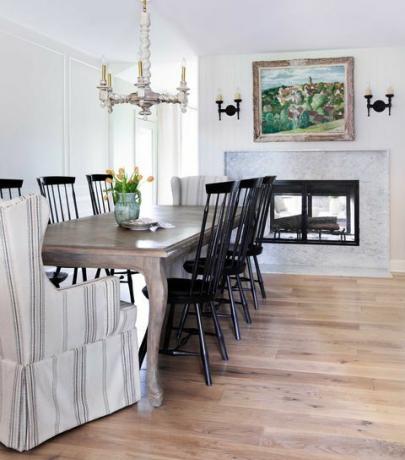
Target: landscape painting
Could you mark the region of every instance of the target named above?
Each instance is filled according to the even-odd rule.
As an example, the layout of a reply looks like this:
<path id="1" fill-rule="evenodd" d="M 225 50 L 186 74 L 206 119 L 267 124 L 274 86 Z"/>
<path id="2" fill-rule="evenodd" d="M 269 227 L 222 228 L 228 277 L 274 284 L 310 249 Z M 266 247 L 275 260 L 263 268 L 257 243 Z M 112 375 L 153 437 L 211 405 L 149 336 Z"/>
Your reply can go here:
<path id="1" fill-rule="evenodd" d="M 335 140 L 354 140 L 353 109 L 353 57 L 316 59 L 285 61 L 253 62 L 254 91 L 255 141 L 263 142 L 276 141 L 312 141 Z"/>

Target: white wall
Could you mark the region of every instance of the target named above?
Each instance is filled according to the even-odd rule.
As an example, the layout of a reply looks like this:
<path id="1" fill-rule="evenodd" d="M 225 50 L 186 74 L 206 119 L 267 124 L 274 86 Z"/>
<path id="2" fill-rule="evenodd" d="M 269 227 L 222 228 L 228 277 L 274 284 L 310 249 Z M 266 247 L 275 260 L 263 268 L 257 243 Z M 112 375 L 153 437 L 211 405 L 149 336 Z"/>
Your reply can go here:
<path id="1" fill-rule="evenodd" d="M 0 18 L 0 86 L 2 90 L 0 109 L 0 177 L 24 179 L 24 192 L 38 192 L 36 177 L 47 175 L 70 175 L 78 177 L 76 188 L 81 216 L 91 212 L 85 174 L 101 172 L 114 163 L 114 156 L 119 154 L 127 160 L 133 148 L 133 118 L 127 117 L 126 109 L 117 110 L 114 118 L 101 109 L 98 99 L 99 64 L 97 60 Z M 129 86 L 124 82 L 116 81 L 117 86 Z"/>
<path id="2" fill-rule="evenodd" d="M 403 77 L 405 70 L 405 48 L 378 48 L 374 49 L 361 49 L 255 55 L 211 56 L 201 58 L 199 65 L 200 82 L 199 95 L 199 165 L 201 174 L 222 174 L 224 170 L 224 152 L 228 150 L 301 150 L 310 149 L 348 150 L 386 149 L 390 150 L 391 182 L 391 264 L 393 269 L 405 271 L 405 241 L 403 229 L 405 228 L 405 207 L 403 203 L 405 195 L 405 108 L 402 96 L 405 92 L 405 81 Z M 356 140 L 352 142 L 333 142 L 253 143 L 252 62 L 258 60 L 288 59 L 308 57 L 332 57 L 335 56 L 355 56 L 355 118 Z M 388 86 L 393 84 L 395 91 L 392 116 L 388 117 L 387 111 L 381 114 L 373 113 L 367 118 L 366 104 L 363 94 L 369 82 L 377 98 L 383 97 Z M 219 123 L 215 99 L 219 88 L 221 88 L 225 99 L 225 104 L 232 103 L 234 92 L 239 87 L 243 97 L 241 120 L 231 117 L 223 116 L 223 121 Z"/>

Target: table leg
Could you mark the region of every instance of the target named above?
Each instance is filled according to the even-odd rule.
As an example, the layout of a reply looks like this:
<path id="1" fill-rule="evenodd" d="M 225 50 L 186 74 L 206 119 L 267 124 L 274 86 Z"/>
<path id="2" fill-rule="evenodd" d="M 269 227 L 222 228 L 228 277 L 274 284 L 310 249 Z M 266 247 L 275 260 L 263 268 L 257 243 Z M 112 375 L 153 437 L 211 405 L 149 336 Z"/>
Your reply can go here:
<path id="1" fill-rule="evenodd" d="M 167 279 L 164 260 L 157 258 L 151 258 L 145 260 L 143 273 L 145 278 L 148 290 L 150 307 L 149 316 L 147 347 L 147 374 L 148 396 L 150 403 L 155 407 L 159 407 L 163 401 L 163 391 L 160 385 L 158 362 L 161 332 L 167 305 Z"/>

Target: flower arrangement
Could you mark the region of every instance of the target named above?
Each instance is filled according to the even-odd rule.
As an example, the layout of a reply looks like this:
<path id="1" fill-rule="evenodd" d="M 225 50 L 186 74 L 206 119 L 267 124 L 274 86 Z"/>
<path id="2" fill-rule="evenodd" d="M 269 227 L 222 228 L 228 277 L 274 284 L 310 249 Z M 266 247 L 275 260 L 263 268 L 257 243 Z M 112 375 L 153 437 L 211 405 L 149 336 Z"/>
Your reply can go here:
<path id="1" fill-rule="evenodd" d="M 139 187 L 142 183 L 146 182 L 150 183 L 154 181 L 154 177 L 150 176 L 145 179 L 140 173 L 139 168 L 135 167 L 132 173 L 128 174 L 124 168 L 119 168 L 118 172 L 116 172 L 112 169 L 107 169 L 105 172 L 113 178 L 106 178 L 106 182 L 112 186 L 108 191 L 112 193 L 114 204 L 118 202 L 120 194 L 124 195 L 129 194 L 134 194 L 136 203 L 140 206 L 142 199 L 142 195 Z"/>

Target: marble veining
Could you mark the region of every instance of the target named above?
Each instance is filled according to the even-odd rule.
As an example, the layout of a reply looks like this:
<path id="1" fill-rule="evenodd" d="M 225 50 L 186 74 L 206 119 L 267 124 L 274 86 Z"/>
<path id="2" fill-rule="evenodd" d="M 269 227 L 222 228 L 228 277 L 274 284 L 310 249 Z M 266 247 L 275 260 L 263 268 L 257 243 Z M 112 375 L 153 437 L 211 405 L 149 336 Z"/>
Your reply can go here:
<path id="1" fill-rule="evenodd" d="M 301 269 L 307 267 L 314 271 L 322 272 L 322 268 L 335 269 L 338 273 L 344 267 L 378 273 L 389 272 L 390 248 L 389 244 L 390 226 L 389 152 L 384 150 L 371 150 L 363 151 L 342 150 L 338 151 L 257 151 L 225 152 L 225 174 L 236 179 L 266 175 L 276 175 L 279 180 L 360 180 L 360 246 L 356 247 L 318 245 L 276 244 L 266 244 L 261 260 L 265 266 L 282 268 L 295 266 Z"/>

